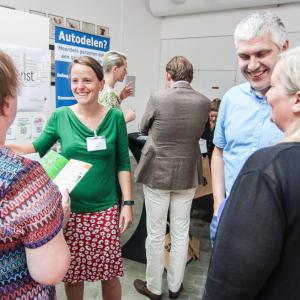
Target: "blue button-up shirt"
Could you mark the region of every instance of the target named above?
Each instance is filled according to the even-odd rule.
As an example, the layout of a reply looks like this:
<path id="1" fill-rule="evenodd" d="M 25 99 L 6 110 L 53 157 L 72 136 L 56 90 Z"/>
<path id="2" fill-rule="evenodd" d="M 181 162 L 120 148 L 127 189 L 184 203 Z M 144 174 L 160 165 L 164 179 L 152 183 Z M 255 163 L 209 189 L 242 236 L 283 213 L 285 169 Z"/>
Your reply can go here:
<path id="1" fill-rule="evenodd" d="M 265 97 L 258 95 L 248 82 L 231 88 L 224 96 L 221 103 L 214 135 L 214 144 L 223 150 L 224 169 L 226 197 L 228 197 L 234 182 L 243 165 L 251 154 L 258 149 L 264 147 L 269 146 L 275 143 L 283 137 L 283 133 L 277 128 L 275 124 L 270 121 L 271 109 Z"/>

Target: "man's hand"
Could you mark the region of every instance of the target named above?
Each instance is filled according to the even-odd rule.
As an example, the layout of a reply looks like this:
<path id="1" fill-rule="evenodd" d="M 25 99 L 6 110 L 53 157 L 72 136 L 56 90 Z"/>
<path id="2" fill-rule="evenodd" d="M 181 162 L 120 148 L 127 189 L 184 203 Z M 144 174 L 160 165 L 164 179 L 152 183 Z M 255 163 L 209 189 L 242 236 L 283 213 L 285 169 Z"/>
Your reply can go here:
<path id="1" fill-rule="evenodd" d="M 132 222 L 132 206 L 128 205 L 124 205 L 121 210 L 119 224 L 120 232 L 121 234 L 125 232 L 128 229 Z"/>

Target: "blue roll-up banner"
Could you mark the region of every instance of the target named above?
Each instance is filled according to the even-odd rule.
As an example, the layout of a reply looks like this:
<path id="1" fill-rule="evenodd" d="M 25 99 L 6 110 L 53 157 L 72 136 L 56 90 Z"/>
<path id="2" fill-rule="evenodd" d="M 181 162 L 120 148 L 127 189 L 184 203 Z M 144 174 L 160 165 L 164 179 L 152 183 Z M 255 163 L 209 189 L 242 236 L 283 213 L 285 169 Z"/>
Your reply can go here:
<path id="1" fill-rule="evenodd" d="M 80 56 L 91 56 L 102 64 L 102 58 L 105 52 L 109 51 L 110 45 L 110 38 L 90 34 L 74 30 L 55 26 L 55 74 L 56 96 L 56 107 L 71 105 L 77 103 L 71 91 L 69 79 L 69 66 L 73 59 Z"/>

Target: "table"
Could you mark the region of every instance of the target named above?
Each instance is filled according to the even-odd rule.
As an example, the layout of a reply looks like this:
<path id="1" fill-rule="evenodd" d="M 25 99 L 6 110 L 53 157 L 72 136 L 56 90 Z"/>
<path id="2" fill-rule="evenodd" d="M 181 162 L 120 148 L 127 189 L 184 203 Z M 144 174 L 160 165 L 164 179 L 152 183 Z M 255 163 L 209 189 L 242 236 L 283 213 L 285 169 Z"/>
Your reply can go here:
<path id="1" fill-rule="evenodd" d="M 147 236 L 146 219 L 146 215 L 145 202 L 143 201 L 142 211 L 139 223 L 135 231 L 128 241 L 123 245 L 122 250 L 122 254 L 124 258 L 132 259 L 132 260 L 143 263 L 146 263 L 146 258 L 145 241 Z M 128 134 L 129 148 L 137 162 L 138 163 L 140 159 L 142 149 L 146 141 L 145 136 L 138 132 Z"/>

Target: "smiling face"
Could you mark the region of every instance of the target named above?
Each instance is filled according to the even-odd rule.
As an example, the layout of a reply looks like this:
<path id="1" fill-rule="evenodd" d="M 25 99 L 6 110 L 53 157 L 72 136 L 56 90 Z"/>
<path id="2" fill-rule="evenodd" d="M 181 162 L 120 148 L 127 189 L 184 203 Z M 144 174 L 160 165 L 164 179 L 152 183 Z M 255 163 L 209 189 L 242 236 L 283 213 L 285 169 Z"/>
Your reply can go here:
<path id="1" fill-rule="evenodd" d="M 241 71 L 245 78 L 249 81 L 251 86 L 257 91 L 258 91 L 264 95 L 268 89 L 270 84 L 271 75 L 275 65 L 277 61 L 278 54 L 280 53 L 280 50 L 276 44 L 272 40 L 271 34 L 268 33 L 249 40 L 239 40 L 237 44 L 237 50 L 239 65 Z"/>
<path id="2" fill-rule="evenodd" d="M 280 69 L 278 65 L 276 65 L 273 72 L 271 79 L 271 87 L 266 95 L 268 101 L 272 108 L 272 112 L 271 119 L 281 130 L 285 132 L 288 128 L 294 121 L 294 115 L 292 111 L 292 107 L 296 102 L 296 94 L 288 94 L 283 84 L 282 85 L 282 80 L 280 74 Z"/>
<path id="3" fill-rule="evenodd" d="M 104 81 L 99 81 L 95 73 L 91 67 L 84 65 L 79 64 L 75 64 L 72 68 L 70 73 L 71 81 L 71 89 L 73 93 L 75 98 L 79 104 L 87 104 L 91 103 L 98 102 L 98 96 L 99 92 L 103 89 Z"/>

